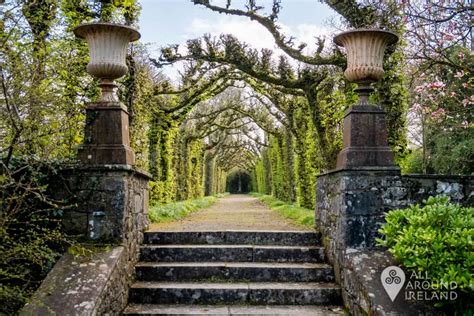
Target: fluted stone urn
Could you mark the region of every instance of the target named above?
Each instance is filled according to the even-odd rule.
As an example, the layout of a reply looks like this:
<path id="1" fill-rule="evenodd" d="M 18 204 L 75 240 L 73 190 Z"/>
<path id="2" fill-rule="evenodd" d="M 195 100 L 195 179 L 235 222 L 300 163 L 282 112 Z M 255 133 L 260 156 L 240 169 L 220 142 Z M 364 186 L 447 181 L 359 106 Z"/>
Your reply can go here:
<path id="1" fill-rule="evenodd" d="M 373 89 L 371 84 L 380 80 L 384 74 L 383 65 L 383 58 L 387 46 L 398 42 L 398 36 L 393 32 L 375 29 L 356 29 L 338 34 L 334 39 L 335 44 L 345 48 L 347 55 L 347 68 L 344 73 L 345 77 L 350 81 L 358 84 L 356 91 L 359 97 L 359 104 L 353 107 L 346 112 L 344 120 L 343 139 L 343 148 L 337 157 L 337 169 L 344 169 L 362 167 L 385 167 L 394 166 L 393 153 L 388 145 L 385 112 L 379 106 L 369 105 L 368 98 Z"/>
<path id="2" fill-rule="evenodd" d="M 352 82 L 372 82 L 380 80 L 384 72 L 383 67 L 383 59 L 384 53 L 388 45 L 398 42 L 398 36 L 394 33 L 388 31 L 372 29 L 357 29 L 338 34 L 333 40 L 337 45 L 342 46 L 346 49 L 348 66 L 344 73 L 347 79 Z"/>
<path id="3" fill-rule="evenodd" d="M 87 66 L 87 72 L 93 76 L 101 80 L 99 85 L 102 90 L 101 102 L 114 102 L 118 101 L 114 93 L 115 85 L 114 80 L 123 76 L 127 73 L 126 57 L 128 44 L 139 39 L 141 35 L 133 28 L 123 25 L 108 23 L 90 23 L 80 25 L 74 29 L 74 33 L 77 37 L 85 39 L 88 43 L 89 49 L 90 60 Z"/>
<path id="4" fill-rule="evenodd" d="M 77 37 L 85 39 L 88 43 L 90 60 L 87 66 L 87 72 L 100 80 L 101 96 L 99 101 L 88 104 L 86 111 L 85 141 L 78 154 L 80 161 L 88 165 L 133 165 L 135 161 L 134 153 L 130 146 L 129 123 L 129 115 L 126 107 L 120 103 L 114 91 L 117 87 L 114 80 L 123 76 L 127 73 L 126 56 L 129 43 L 140 39 L 140 34 L 133 28 L 115 23 L 96 23 L 82 24 L 73 30 Z"/>

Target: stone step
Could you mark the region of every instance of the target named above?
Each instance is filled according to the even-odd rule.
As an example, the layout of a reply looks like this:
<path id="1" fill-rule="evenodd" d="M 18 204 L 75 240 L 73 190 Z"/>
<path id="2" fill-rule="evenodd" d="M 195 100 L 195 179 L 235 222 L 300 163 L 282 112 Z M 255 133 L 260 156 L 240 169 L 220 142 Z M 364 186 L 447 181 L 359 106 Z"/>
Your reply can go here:
<path id="1" fill-rule="evenodd" d="M 241 281 L 264 282 L 330 282 L 334 281 L 333 268 L 327 264 L 316 263 L 312 264 L 308 263 L 297 264 L 293 263 L 282 263 L 228 262 L 177 262 L 167 263 L 141 262 L 136 265 L 136 277 L 138 281 L 203 281 L 207 280 L 211 281 Z"/>
<path id="2" fill-rule="evenodd" d="M 283 245 L 306 246 L 313 246 L 320 245 L 320 234 L 315 232 L 303 231 L 243 231 L 209 231 L 205 232 L 201 231 L 191 232 L 144 232 L 144 244 L 228 244 L 233 245 L 238 244 L 261 245 Z"/>
<path id="3" fill-rule="evenodd" d="M 308 263 L 315 262 L 325 262 L 324 247 L 286 246 L 261 246 L 239 245 L 146 245 L 141 247 L 140 252 L 140 261 L 153 262 L 304 262 Z"/>
<path id="4" fill-rule="evenodd" d="M 129 302 L 133 304 L 222 304 L 231 305 L 240 304 L 289 305 L 337 305 L 341 303 L 340 289 L 334 283 L 269 283 L 264 282 L 258 283 L 182 283 L 160 282 L 138 282 L 131 286 L 129 294 Z"/>
<path id="5" fill-rule="evenodd" d="M 138 315 L 142 316 L 147 315 L 274 315 L 323 316 L 337 316 L 344 315 L 343 308 L 336 306 L 326 306 L 308 305 L 304 306 L 286 305 L 257 305 L 253 306 L 243 305 L 238 306 L 228 305 L 147 305 L 149 304 L 138 305 L 132 304 L 124 311 L 124 315 L 131 316 Z"/>

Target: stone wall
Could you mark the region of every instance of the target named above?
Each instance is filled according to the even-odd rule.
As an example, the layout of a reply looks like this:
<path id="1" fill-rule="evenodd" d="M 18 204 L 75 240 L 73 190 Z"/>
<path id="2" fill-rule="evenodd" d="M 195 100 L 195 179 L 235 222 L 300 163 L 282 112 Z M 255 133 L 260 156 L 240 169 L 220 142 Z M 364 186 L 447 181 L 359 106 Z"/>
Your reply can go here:
<path id="1" fill-rule="evenodd" d="M 463 205 L 474 205 L 474 176 L 440 175 L 419 175 L 411 174 L 409 175 L 403 175 L 402 178 L 403 185 L 406 189 L 406 198 L 410 204 L 418 203 L 430 196 L 440 195 L 440 194 L 449 196 L 453 202 L 459 203 Z"/>
<path id="2" fill-rule="evenodd" d="M 22 311 L 22 315 L 118 315 L 125 308 L 128 298 L 128 291 L 134 277 L 134 267 L 138 259 L 140 245 L 143 240 L 143 232 L 148 228 L 148 175 L 125 165 L 106 166 L 69 169 L 62 172 L 50 185 L 51 192 L 57 199 L 66 199 L 78 206 L 64 212 L 64 227 L 69 234 L 74 235 L 85 242 L 102 245 L 109 244 L 113 249 L 108 248 L 102 251 L 95 251 L 91 258 L 86 259 L 65 254 L 48 275 L 28 305 Z"/>
<path id="3" fill-rule="evenodd" d="M 341 170 L 320 175 L 317 182 L 316 226 L 321 231 L 329 260 L 334 265 L 336 278 L 343 288 L 343 298 L 346 305 L 357 314 L 366 314 L 376 307 L 360 302 L 375 302 L 373 298 L 368 300 L 368 289 L 361 290 L 364 286 L 355 287 L 354 284 L 365 284 L 361 280 L 365 277 L 359 273 L 360 267 L 353 262 L 359 253 L 370 250 L 377 250 L 375 239 L 379 237 L 378 230 L 384 222 L 385 213 L 391 210 L 403 208 L 434 195 L 443 194 L 450 196 L 452 201 L 467 205 L 474 205 L 474 176 L 408 175 L 402 176 L 397 168 L 379 168 L 362 168 L 351 170 Z"/>
<path id="4" fill-rule="evenodd" d="M 143 231 L 148 226 L 148 175 L 142 172 L 136 171 L 132 167 L 123 165 L 111 165 L 107 166 L 69 169 L 62 171 L 60 178 L 56 179 L 50 186 L 52 192 L 58 199 L 67 199 L 77 204 L 77 208 L 66 210 L 64 214 L 63 225 L 68 233 L 86 241 L 121 243 L 126 240 L 129 246 L 142 239 Z"/>

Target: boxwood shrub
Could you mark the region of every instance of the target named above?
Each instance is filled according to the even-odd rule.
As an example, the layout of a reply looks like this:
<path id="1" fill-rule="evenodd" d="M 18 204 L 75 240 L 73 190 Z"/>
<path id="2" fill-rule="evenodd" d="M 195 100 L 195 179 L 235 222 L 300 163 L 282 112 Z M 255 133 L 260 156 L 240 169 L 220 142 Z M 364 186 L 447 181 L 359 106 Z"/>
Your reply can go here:
<path id="1" fill-rule="evenodd" d="M 472 311 L 472 304 L 468 303 L 474 292 L 474 247 L 472 241 L 474 234 L 474 207 L 464 207 L 449 202 L 449 198 L 444 196 L 436 196 L 423 201 L 424 205 L 413 205 L 407 209 L 390 211 L 386 216 L 386 222 L 379 231 L 385 237 L 378 240 L 379 245 L 386 246 L 389 252 L 409 271 L 427 273 L 433 282 L 457 282 L 459 296 L 454 305 L 437 303 L 437 305 L 449 310 L 455 309 L 464 313 Z"/>

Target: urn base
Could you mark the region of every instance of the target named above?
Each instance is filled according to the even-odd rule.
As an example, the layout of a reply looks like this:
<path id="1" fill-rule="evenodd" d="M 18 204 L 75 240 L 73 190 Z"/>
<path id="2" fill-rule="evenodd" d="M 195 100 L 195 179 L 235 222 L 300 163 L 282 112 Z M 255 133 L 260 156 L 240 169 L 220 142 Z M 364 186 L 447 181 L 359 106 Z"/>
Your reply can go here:
<path id="1" fill-rule="evenodd" d="M 117 102 L 101 102 L 89 104 L 86 110 L 86 116 L 85 139 L 84 144 L 78 154 L 79 159 L 83 164 L 90 165 L 105 165 L 109 164 L 134 165 L 135 161 L 134 152 L 130 146 L 129 131 L 129 117 L 126 108 L 121 104 Z"/>
<path id="2" fill-rule="evenodd" d="M 394 166 L 394 156 L 392 150 L 388 145 L 385 112 L 378 107 L 369 105 L 358 105 L 353 107 L 346 112 L 344 120 L 343 141 L 343 148 L 337 158 L 337 169 L 345 169 L 359 167 Z"/>
<path id="3" fill-rule="evenodd" d="M 123 145 L 84 145 L 79 151 L 78 156 L 79 160 L 85 165 L 95 165 L 93 166 L 102 165 L 134 165 L 135 160 L 135 156 L 133 151 L 130 147 Z"/>

